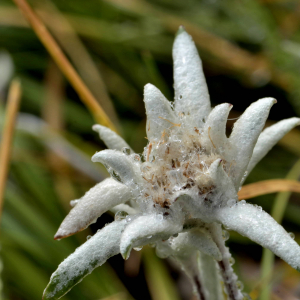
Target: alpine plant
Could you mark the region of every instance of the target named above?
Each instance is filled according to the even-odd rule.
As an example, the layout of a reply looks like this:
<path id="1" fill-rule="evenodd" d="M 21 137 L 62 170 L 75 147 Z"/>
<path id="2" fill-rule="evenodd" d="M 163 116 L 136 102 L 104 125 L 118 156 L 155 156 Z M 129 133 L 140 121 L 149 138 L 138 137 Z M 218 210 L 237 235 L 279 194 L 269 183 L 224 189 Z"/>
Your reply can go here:
<path id="1" fill-rule="evenodd" d="M 121 253 L 124 259 L 128 258 L 132 249 L 151 244 L 155 246 L 157 255 L 164 258 L 171 257 L 178 262 L 191 280 L 195 292 L 199 299 L 222 300 L 225 292 L 230 300 L 250 299 L 248 295 L 242 292 L 243 286 L 238 280 L 232 269 L 233 260 L 225 243 L 229 233 L 221 228 L 233 230 L 267 248 L 296 269 L 300 270 L 300 248 L 290 235 L 267 213 L 260 207 L 238 200 L 237 193 L 248 174 L 275 144 L 290 130 L 299 124 L 299 118 L 289 118 L 263 130 L 270 109 L 277 101 L 272 98 L 264 98 L 252 103 L 236 122 L 229 137 L 225 133 L 227 119 L 232 106 L 228 103 L 218 105 L 212 109 L 200 58 L 194 43 L 184 29 L 180 27 L 173 46 L 175 103 L 169 102 L 159 90 L 151 84 L 145 85 L 144 96 L 147 118 L 146 128 L 148 143 L 141 155 L 135 153 L 120 136 L 106 127 L 99 125 L 93 126 L 109 149 L 98 152 L 91 158 L 93 162 L 102 163 L 107 169 L 111 176 L 90 189 L 81 199 L 72 201 L 73 208 L 63 221 L 54 238 L 61 239 L 77 233 L 96 221 L 102 214 L 109 210 L 115 212 L 115 220 L 100 230 L 61 263 L 52 275 L 49 283 L 44 292 L 44 299 L 59 299 L 95 268 L 105 263 L 108 258 Z"/>

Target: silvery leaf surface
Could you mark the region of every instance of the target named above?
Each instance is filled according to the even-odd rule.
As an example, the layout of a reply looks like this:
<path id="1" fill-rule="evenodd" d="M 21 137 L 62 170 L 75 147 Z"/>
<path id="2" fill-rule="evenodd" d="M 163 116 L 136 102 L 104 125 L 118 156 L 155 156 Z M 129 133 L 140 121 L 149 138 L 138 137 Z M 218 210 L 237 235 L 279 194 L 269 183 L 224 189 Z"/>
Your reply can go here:
<path id="1" fill-rule="evenodd" d="M 107 168 L 111 175 L 120 178 L 121 182 L 128 186 L 132 187 L 141 181 L 141 174 L 138 162 L 134 162 L 132 157 L 121 152 L 120 151 L 107 149 L 99 152 L 93 155 L 92 160 L 94 162 L 99 162 L 103 164 Z"/>
<path id="2" fill-rule="evenodd" d="M 215 188 L 212 196 L 213 202 L 215 205 L 219 203 L 226 204 L 228 200 L 233 199 L 237 200 L 237 194 L 234 186 L 232 180 L 225 171 L 224 168 L 222 159 L 218 159 L 212 163 L 209 169 L 210 174 L 215 186 Z"/>
<path id="3" fill-rule="evenodd" d="M 164 96 L 161 91 L 151 84 L 147 84 L 144 89 L 144 99 L 147 117 L 147 121 L 146 130 L 147 136 L 150 142 L 152 141 L 156 141 L 160 140 L 164 131 L 166 132 L 176 124 L 178 123 L 178 119 L 171 108 L 171 104 Z"/>
<path id="4" fill-rule="evenodd" d="M 168 239 L 172 235 L 182 231 L 182 224 L 179 222 L 175 222 L 171 219 L 162 218 L 164 217 L 159 214 L 149 214 L 151 215 L 140 216 L 133 220 L 131 222 L 126 228 L 121 236 L 120 249 L 122 255 L 126 260 L 129 256 L 132 248 L 150 243 L 160 239 Z"/>
<path id="5" fill-rule="evenodd" d="M 247 174 L 249 174 L 256 165 L 277 143 L 282 137 L 292 129 L 300 124 L 300 119 L 295 117 L 294 118 L 290 118 L 279 122 L 265 129 L 260 135 L 254 148 L 253 153 L 247 168 Z"/>
<path id="6" fill-rule="evenodd" d="M 107 178 L 93 187 L 81 198 L 73 209 L 69 213 L 65 218 L 59 228 L 55 236 L 55 239 L 60 239 L 69 236 L 78 232 L 84 229 L 97 220 L 101 215 L 114 206 L 127 201 L 132 197 L 132 195 L 129 188 L 123 184 L 118 182 L 111 178 Z"/>
<path id="7" fill-rule="evenodd" d="M 100 138 L 105 144 L 108 148 L 113 150 L 117 150 L 121 151 L 123 148 L 127 148 L 130 149 L 131 153 L 135 153 L 134 152 L 130 147 L 125 141 L 125 140 L 116 133 L 107 127 L 100 125 L 97 124 L 92 127 L 94 131 L 98 132 Z"/>
<path id="8" fill-rule="evenodd" d="M 138 212 L 138 211 L 130 206 L 130 205 L 124 203 L 120 203 L 122 204 L 119 204 L 109 209 L 111 212 L 116 213 L 119 211 L 123 211 L 131 215 L 139 213 Z"/>
<path id="9" fill-rule="evenodd" d="M 233 105 L 226 103 L 218 105 L 211 111 L 203 128 L 203 139 L 202 143 L 209 149 L 210 148 L 214 149 L 220 153 L 221 153 L 225 150 L 224 147 L 227 140 L 226 133 L 226 126 L 228 115 Z"/>
<path id="10" fill-rule="evenodd" d="M 75 285 L 79 283 L 82 279 L 93 271 L 97 267 L 105 263 L 107 259 L 119 253 L 119 247 L 121 232 L 126 227 L 126 220 L 116 221 L 108 225 L 98 232 L 81 246 L 77 248 L 75 252 L 68 257 L 59 265 L 57 269 L 52 275 L 49 283 L 44 291 L 43 298 L 45 300 L 52 300 L 61 298 L 64 295 Z"/>
<path id="11" fill-rule="evenodd" d="M 193 229 L 189 231 L 179 234 L 178 237 L 172 239 L 171 246 L 173 250 L 173 255 L 180 257 L 184 257 L 189 251 L 189 249 L 193 251 L 198 250 L 206 254 L 211 256 L 217 260 L 221 260 L 221 254 L 217 246 L 208 233 L 205 230 Z"/>
<path id="12" fill-rule="evenodd" d="M 280 225 L 268 214 L 260 208 L 250 204 L 241 202 L 231 207 L 225 207 L 219 210 L 216 215 L 216 220 L 221 223 L 226 227 L 239 233 L 244 236 L 245 236 L 271 251 L 284 260 L 294 268 L 300 271 L 300 247 L 284 229 L 281 225 Z"/>
<path id="13" fill-rule="evenodd" d="M 224 298 L 222 294 L 221 283 L 220 285 L 221 280 L 215 259 L 212 258 L 212 257 L 201 252 L 199 252 L 198 262 L 200 271 L 201 277 L 203 281 L 203 284 L 206 288 L 209 294 L 209 300 L 223 300 Z"/>
<path id="14" fill-rule="evenodd" d="M 254 147 L 257 141 L 258 137 L 262 130 L 265 124 L 265 122 L 269 114 L 270 109 L 277 101 L 273 98 L 263 98 L 251 104 L 242 115 L 235 123 L 231 134 L 228 141 L 227 151 L 226 156 L 226 160 L 232 162 L 232 178 L 235 184 L 236 189 L 239 189 L 241 180 L 246 170 L 248 164 L 252 155 Z"/>
<path id="15" fill-rule="evenodd" d="M 189 34 L 182 28 L 180 28 L 175 39 L 173 46 L 174 77 L 175 103 L 175 112 L 179 115 L 184 114 L 190 121 L 193 127 L 202 127 L 211 109 L 210 100 L 205 78 L 203 73 L 201 60 L 194 42 Z"/>

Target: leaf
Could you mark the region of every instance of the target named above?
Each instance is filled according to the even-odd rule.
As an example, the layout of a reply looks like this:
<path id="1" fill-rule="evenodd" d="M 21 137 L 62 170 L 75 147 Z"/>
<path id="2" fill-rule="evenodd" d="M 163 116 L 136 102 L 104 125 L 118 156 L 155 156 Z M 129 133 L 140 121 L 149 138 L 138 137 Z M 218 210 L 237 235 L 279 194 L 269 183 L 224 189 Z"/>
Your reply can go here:
<path id="1" fill-rule="evenodd" d="M 107 259 L 119 253 L 119 245 L 121 233 L 126 224 L 126 220 L 112 222 L 111 223 L 98 232 L 80 247 L 76 249 L 76 251 L 68 257 L 59 265 L 57 270 L 52 275 L 43 295 L 43 300 L 54 299 L 58 299 L 67 293 L 75 285 L 79 283 L 82 279 L 93 271 L 97 267 L 105 263 Z"/>

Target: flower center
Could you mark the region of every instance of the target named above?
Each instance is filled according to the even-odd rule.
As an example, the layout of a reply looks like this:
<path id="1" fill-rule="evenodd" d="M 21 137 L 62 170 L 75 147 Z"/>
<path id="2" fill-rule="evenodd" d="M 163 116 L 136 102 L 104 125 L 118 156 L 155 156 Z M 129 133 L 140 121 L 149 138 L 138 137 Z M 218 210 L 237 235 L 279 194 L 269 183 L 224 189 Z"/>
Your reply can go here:
<path id="1" fill-rule="evenodd" d="M 169 133 L 164 131 L 159 141 L 150 141 L 145 149 L 144 154 L 146 162 L 142 163 L 141 167 L 142 175 L 144 180 L 143 195 L 146 199 L 153 201 L 155 206 L 159 205 L 164 208 L 168 208 L 182 192 L 187 191 L 191 196 L 198 197 L 207 194 L 213 189 L 213 183 L 209 174 L 209 166 L 217 159 L 221 156 L 212 152 L 212 150 L 207 151 L 201 144 L 201 132 L 195 127 L 193 132 L 182 128 L 175 128 Z"/>

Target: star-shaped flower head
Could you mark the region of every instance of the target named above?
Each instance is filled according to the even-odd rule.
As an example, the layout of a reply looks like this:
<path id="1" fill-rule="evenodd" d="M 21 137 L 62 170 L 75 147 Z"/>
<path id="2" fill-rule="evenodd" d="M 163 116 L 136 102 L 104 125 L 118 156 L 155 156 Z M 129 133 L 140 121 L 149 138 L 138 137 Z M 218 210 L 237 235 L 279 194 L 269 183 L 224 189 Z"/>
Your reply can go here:
<path id="1" fill-rule="evenodd" d="M 235 123 L 231 135 L 227 137 L 225 131 L 227 119 L 232 104 L 224 103 L 211 109 L 208 90 L 202 68 L 202 64 L 192 38 L 181 28 L 176 37 L 173 48 L 175 101 L 171 104 L 156 87 L 150 84 L 145 85 L 144 95 L 147 117 L 146 127 L 148 142 L 142 155 L 135 154 L 122 138 L 108 128 L 98 125 L 93 126 L 110 150 L 98 151 L 92 158 L 92 162 L 99 162 L 105 165 L 111 176 L 91 189 L 79 200 L 73 201 L 74 207 L 64 220 L 55 236 L 56 239 L 64 238 L 86 228 L 108 210 L 117 211 L 115 221 L 103 228 L 59 265 L 58 269 L 54 272 L 44 294 L 44 299 L 56 299 L 62 296 L 96 267 L 101 265 L 110 257 L 119 253 L 126 259 L 129 257 L 131 249 L 151 243 L 156 245 L 158 254 L 165 257 L 171 256 L 178 260 L 191 278 L 200 298 L 205 300 L 210 293 L 212 299 L 221 299 L 222 294 L 214 287 L 201 286 L 196 262 L 200 255 L 207 257 L 202 264 L 202 269 L 207 270 L 208 278 L 218 277 L 207 265 L 214 266 L 218 263 L 229 299 L 244 299 L 231 267 L 229 251 L 225 246 L 220 224 L 247 237 L 272 251 L 296 269 L 300 269 L 300 247 L 282 227 L 268 214 L 256 206 L 238 201 L 237 193 L 247 175 L 284 134 L 300 123 L 298 117 L 284 120 L 262 131 L 270 109 L 276 100 L 272 98 L 264 98 L 253 103 Z"/>

